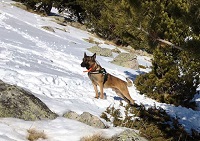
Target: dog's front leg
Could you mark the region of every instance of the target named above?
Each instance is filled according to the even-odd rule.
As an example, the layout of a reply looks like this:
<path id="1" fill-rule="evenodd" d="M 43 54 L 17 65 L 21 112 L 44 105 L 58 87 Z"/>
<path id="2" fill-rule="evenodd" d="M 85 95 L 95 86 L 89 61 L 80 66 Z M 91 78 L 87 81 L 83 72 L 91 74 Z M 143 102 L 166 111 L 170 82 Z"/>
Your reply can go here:
<path id="1" fill-rule="evenodd" d="M 97 85 L 93 83 L 92 83 L 96 94 L 95 98 L 98 98 L 98 94 Z"/>
<path id="2" fill-rule="evenodd" d="M 103 87 L 103 83 L 101 83 L 99 84 L 100 90 L 100 98 L 103 99 L 104 98 Z"/>

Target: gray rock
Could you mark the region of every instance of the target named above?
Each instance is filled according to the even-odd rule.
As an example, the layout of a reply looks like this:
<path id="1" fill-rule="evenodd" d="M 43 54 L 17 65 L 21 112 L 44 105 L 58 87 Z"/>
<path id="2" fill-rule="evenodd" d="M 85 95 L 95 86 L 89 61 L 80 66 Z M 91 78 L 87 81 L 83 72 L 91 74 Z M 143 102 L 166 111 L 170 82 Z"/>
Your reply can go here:
<path id="1" fill-rule="evenodd" d="M 138 69 L 139 67 L 139 65 L 137 61 L 137 56 L 133 53 L 122 53 L 120 54 L 114 58 L 115 59 L 111 62 L 117 65 L 124 66 L 122 67 L 127 67 L 133 69 Z"/>
<path id="2" fill-rule="evenodd" d="M 145 51 L 141 50 L 135 50 L 135 53 L 138 55 L 150 57 L 154 57 L 153 56 Z"/>
<path id="3" fill-rule="evenodd" d="M 133 130 L 130 130 L 128 129 L 124 131 L 117 136 L 117 141 L 149 141 L 147 140 L 146 139 L 142 137 Z"/>
<path id="4" fill-rule="evenodd" d="M 76 112 L 72 111 L 70 111 L 65 114 L 63 116 L 70 119 L 78 120 L 79 116 Z"/>
<path id="5" fill-rule="evenodd" d="M 96 116 L 93 115 L 87 112 L 84 112 L 80 115 L 79 116 L 76 112 L 70 111 L 66 113 L 65 112 L 64 117 L 75 120 L 82 122 L 90 126 L 98 128 L 102 128 L 102 129 L 106 128 L 105 124 Z"/>
<path id="6" fill-rule="evenodd" d="M 112 52 L 117 53 L 121 53 L 121 51 L 117 48 L 113 49 L 112 48 Z"/>
<path id="7" fill-rule="evenodd" d="M 93 127 L 102 128 L 102 129 L 106 127 L 105 125 L 98 117 L 91 114 L 87 112 L 84 112 L 80 115 L 79 120 L 79 121 L 84 123 Z"/>
<path id="8" fill-rule="evenodd" d="M 48 119 L 55 119 L 57 116 L 57 114 L 53 113 L 42 101 L 29 92 L 19 87 L 12 85 L 7 84 L 0 80 L 0 117 L 9 117 L 18 118 L 26 120 L 37 120 L 45 118 Z"/>
<path id="9" fill-rule="evenodd" d="M 98 46 L 94 46 L 90 48 L 87 49 L 91 52 L 94 53 L 95 53 L 100 56 L 111 57 L 112 57 L 112 53 L 111 49 L 106 48 L 102 48 Z"/>

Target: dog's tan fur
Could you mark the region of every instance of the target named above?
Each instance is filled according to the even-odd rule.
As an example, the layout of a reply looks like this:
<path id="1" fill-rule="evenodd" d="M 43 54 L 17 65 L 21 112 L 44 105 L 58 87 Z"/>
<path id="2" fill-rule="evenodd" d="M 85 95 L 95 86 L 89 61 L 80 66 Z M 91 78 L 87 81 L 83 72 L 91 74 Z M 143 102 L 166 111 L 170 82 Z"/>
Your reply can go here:
<path id="1" fill-rule="evenodd" d="M 87 56 L 85 52 L 84 55 L 83 62 L 81 63 L 81 67 L 86 67 L 86 68 L 91 71 L 87 73 L 90 79 L 91 80 L 96 94 L 95 98 L 97 98 L 99 97 L 98 94 L 97 85 L 98 85 L 100 89 L 100 98 L 103 99 L 104 97 L 103 88 L 112 88 L 116 93 L 116 94 L 122 98 L 123 98 L 132 105 L 134 104 L 134 100 L 131 97 L 128 90 L 127 86 L 129 86 L 133 83 L 128 80 L 127 78 L 127 82 L 124 81 L 108 73 L 107 72 L 106 82 L 105 79 L 105 74 L 101 73 L 93 73 L 98 71 L 102 69 L 103 69 L 96 61 L 96 53 L 92 56 Z"/>

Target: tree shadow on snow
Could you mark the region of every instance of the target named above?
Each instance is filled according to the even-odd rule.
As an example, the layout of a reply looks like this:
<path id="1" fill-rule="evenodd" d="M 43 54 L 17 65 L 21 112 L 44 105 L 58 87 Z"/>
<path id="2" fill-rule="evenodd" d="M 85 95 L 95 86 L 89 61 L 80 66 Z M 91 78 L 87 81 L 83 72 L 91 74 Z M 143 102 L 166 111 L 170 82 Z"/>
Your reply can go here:
<path id="1" fill-rule="evenodd" d="M 124 100 L 124 99 L 118 96 L 114 96 L 113 98 L 115 98 L 113 99 L 119 101 Z M 107 99 L 107 96 L 105 92 L 104 93 L 104 99 Z M 100 97 L 100 92 L 98 92 L 98 97 Z"/>
<path id="2" fill-rule="evenodd" d="M 124 71 L 124 72 L 128 77 L 130 79 L 133 81 L 135 80 L 138 75 L 136 74 L 134 74 L 128 71 Z M 142 74 L 146 73 L 142 71 L 140 71 L 139 70 L 135 72 L 139 73 L 139 75 Z"/>

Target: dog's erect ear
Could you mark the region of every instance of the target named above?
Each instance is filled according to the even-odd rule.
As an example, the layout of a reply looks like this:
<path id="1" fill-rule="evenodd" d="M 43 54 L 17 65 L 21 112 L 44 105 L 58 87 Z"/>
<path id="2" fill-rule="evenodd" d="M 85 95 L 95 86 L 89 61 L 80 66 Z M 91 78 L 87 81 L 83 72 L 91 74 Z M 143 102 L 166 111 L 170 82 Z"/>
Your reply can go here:
<path id="1" fill-rule="evenodd" d="M 84 57 L 87 57 L 86 52 L 84 52 Z"/>
<path id="2" fill-rule="evenodd" d="M 95 60 L 96 58 L 96 53 L 94 53 L 95 54 L 91 57 Z"/>

